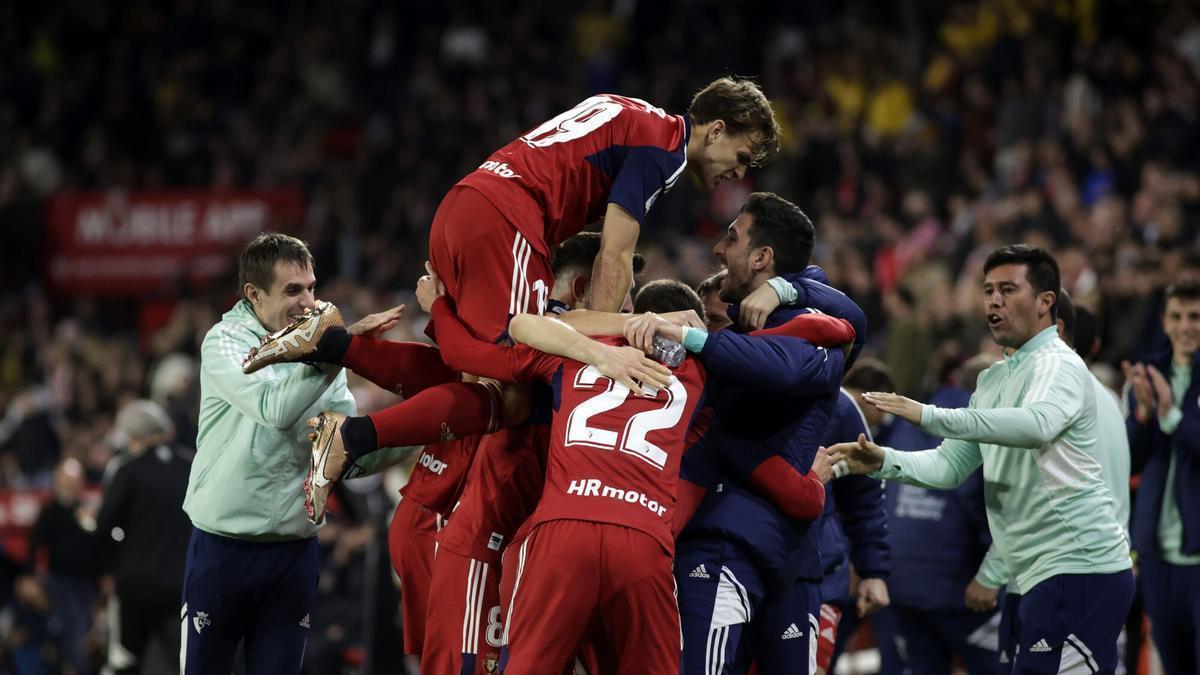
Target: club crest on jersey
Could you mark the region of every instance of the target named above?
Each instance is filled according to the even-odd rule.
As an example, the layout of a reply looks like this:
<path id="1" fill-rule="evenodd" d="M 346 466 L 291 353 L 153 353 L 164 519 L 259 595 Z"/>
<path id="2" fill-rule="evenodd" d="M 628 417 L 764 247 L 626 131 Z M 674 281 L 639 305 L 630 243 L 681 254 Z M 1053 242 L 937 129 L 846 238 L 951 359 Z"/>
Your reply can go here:
<path id="1" fill-rule="evenodd" d="M 516 174 L 506 163 L 490 160 L 480 165 L 479 169 L 490 172 L 505 179 L 521 178 L 520 174 Z"/>
<path id="2" fill-rule="evenodd" d="M 206 612 L 197 612 L 193 619 L 193 624 L 198 634 L 202 633 L 203 629 L 212 623 Z"/>

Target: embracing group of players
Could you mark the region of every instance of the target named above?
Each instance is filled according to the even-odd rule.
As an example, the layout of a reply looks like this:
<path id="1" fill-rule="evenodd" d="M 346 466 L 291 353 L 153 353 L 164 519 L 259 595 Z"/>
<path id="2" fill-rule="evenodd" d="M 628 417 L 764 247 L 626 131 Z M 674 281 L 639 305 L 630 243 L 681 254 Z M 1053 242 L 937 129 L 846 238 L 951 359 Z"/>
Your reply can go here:
<path id="1" fill-rule="evenodd" d="M 456 185 L 442 201 L 430 229 L 430 262 L 417 290 L 435 346 L 349 335 L 332 305 L 323 305 L 271 338 L 245 362 L 247 373 L 283 360 L 339 363 L 406 399 L 393 407 L 359 418 L 329 411 L 312 420 L 313 469 L 304 487 L 309 518 L 320 521 L 330 488 L 365 455 L 388 446 L 425 445 L 393 519 L 389 539 L 394 566 L 401 579 L 405 650 L 421 657 L 421 673 L 571 673 L 648 673 L 819 673 L 818 636 L 835 628 L 820 625 L 822 567 L 812 523 L 823 513 L 825 485 L 835 470 L 820 444 L 838 399 L 841 379 L 865 338 L 865 315 L 809 264 L 815 236 L 811 221 L 797 206 L 771 193 L 753 193 L 714 250 L 725 267 L 709 303 L 683 283 L 666 280 L 648 283 L 631 300 L 638 234 L 650 206 L 686 172 L 709 189 L 772 157 L 780 131 L 767 99 L 752 81 L 723 77 L 697 92 L 686 114 L 676 116 L 635 98 L 595 95 L 502 148 Z M 602 220 L 602 233 L 582 232 Z"/>

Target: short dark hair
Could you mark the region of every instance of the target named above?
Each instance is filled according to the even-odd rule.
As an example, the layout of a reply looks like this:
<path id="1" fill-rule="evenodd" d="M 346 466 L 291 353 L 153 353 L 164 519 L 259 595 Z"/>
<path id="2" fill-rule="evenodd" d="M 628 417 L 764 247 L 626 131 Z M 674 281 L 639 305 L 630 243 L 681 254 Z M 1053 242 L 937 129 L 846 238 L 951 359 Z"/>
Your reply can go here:
<path id="1" fill-rule="evenodd" d="M 843 386 L 863 391 L 872 391 L 889 392 L 895 390 L 890 367 L 879 359 L 868 357 L 858 359 L 852 369 L 845 374 L 843 381 Z"/>
<path id="2" fill-rule="evenodd" d="M 1063 321 L 1063 333 L 1064 341 L 1070 346 L 1074 347 L 1075 343 L 1077 313 L 1076 308 L 1070 295 L 1065 288 L 1060 288 L 1057 297 L 1057 315 L 1056 319 Z"/>
<path id="3" fill-rule="evenodd" d="M 779 150 L 780 127 L 774 116 L 770 103 L 756 82 L 748 78 L 732 76 L 717 79 L 696 93 L 687 111 L 694 123 L 701 124 L 722 120 L 729 133 L 736 135 L 757 135 L 758 139 L 752 149 L 752 165 L 758 166 L 770 160 Z"/>
<path id="4" fill-rule="evenodd" d="M 693 289 L 683 282 L 667 279 L 660 279 L 649 283 L 642 287 L 638 293 L 634 302 L 634 313 L 650 312 L 661 313 L 690 310 L 695 310 L 702 322 L 706 320 L 703 304 L 698 294 Z"/>
<path id="5" fill-rule="evenodd" d="M 600 253 L 601 243 L 601 233 L 597 232 L 585 231 L 576 234 L 562 242 L 553 250 L 551 265 L 552 273 L 556 278 L 563 272 L 570 269 L 576 269 L 590 274 L 596 257 Z M 644 269 L 645 261 L 641 254 L 633 253 L 632 270 L 635 274 L 639 273 Z"/>
<path id="6" fill-rule="evenodd" d="M 997 267 L 1008 264 L 1024 265 L 1026 269 L 1026 276 L 1036 295 L 1049 291 L 1054 293 L 1056 297 L 1055 303 L 1051 307 L 1051 319 L 1056 321 L 1058 297 L 1061 287 L 1061 276 L 1058 264 L 1054 257 L 1042 248 L 1027 244 L 1013 244 L 1004 246 L 992 252 L 987 258 L 984 265 L 984 275 Z"/>
<path id="7" fill-rule="evenodd" d="M 755 247 L 768 246 L 773 249 L 776 276 L 802 272 L 809 264 L 815 241 L 815 229 L 810 219 L 798 206 L 770 192 L 756 192 L 750 194 L 741 211 L 754 217 L 749 228 L 750 245 Z"/>
<path id="8" fill-rule="evenodd" d="M 242 250 L 239 260 L 239 295 L 243 295 L 246 283 L 251 284 L 268 292 L 275 279 L 274 265 L 279 261 L 293 262 L 303 268 L 315 268 L 313 258 L 305 242 L 297 238 L 285 234 L 272 232 L 260 234 Z"/>
<path id="9" fill-rule="evenodd" d="M 1165 299 L 1168 300 L 1173 298 L 1181 300 L 1195 300 L 1200 299 L 1200 279 L 1187 278 L 1176 282 L 1167 287 L 1165 294 Z"/>
<path id="10" fill-rule="evenodd" d="M 699 283 L 696 288 L 696 292 L 701 299 L 711 293 L 719 292 L 720 287 L 729 271 L 723 269 L 708 277 Z"/>

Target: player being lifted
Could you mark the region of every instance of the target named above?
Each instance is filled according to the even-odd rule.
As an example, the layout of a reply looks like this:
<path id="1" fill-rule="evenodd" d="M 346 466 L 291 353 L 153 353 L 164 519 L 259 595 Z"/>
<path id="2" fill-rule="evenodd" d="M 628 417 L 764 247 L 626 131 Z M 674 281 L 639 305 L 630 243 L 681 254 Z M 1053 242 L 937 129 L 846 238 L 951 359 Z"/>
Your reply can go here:
<path id="1" fill-rule="evenodd" d="M 430 234 L 431 261 L 464 323 L 476 338 L 495 342 L 504 338 L 509 317 L 525 312 L 542 313 L 554 281 L 548 255 L 552 247 L 592 223 L 603 218 L 601 251 L 596 260 L 589 307 L 613 313 L 620 308 L 632 281 L 631 261 L 643 218 L 659 195 L 673 186 L 685 168 L 706 188 L 744 176 L 746 169 L 770 158 L 778 148 L 778 128 L 767 100 L 753 81 L 721 77 L 697 93 L 685 115 L 671 115 L 641 100 L 606 94 L 594 96 L 536 128 L 495 153 L 447 194 L 435 215 Z M 352 338 L 339 331 L 306 330 L 319 321 L 315 318 L 261 347 L 245 364 L 248 373 L 277 362 L 308 360 L 339 363 L 360 351 Z M 364 420 L 348 423 L 350 433 L 376 439 L 378 448 L 399 445 L 389 434 L 398 428 L 417 440 L 441 438 L 444 429 L 413 407 L 373 414 L 369 424 Z M 494 389 L 471 383 L 457 384 L 477 398 L 479 406 L 495 407 Z M 504 406 L 498 412 L 523 419 L 527 406 Z M 452 416 L 444 433 L 459 436 Z M 346 464 L 333 456 L 330 469 Z M 358 367 L 373 367 L 357 359 Z"/>

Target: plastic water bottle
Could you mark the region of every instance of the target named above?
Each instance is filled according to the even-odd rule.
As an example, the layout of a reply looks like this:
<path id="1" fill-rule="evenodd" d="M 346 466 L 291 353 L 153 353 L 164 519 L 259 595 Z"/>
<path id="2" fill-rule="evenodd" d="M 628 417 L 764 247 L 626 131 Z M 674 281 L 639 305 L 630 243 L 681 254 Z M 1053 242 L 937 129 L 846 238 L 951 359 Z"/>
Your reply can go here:
<path id="1" fill-rule="evenodd" d="M 657 361 L 671 368 L 677 367 L 684 359 L 686 355 L 686 351 L 681 343 L 665 337 L 661 335 L 656 335 L 653 339 L 653 356 Z"/>

